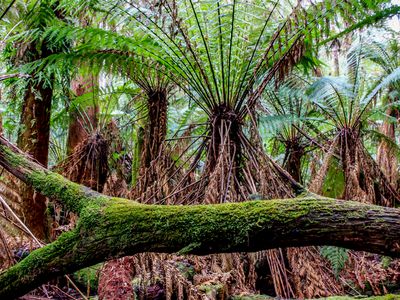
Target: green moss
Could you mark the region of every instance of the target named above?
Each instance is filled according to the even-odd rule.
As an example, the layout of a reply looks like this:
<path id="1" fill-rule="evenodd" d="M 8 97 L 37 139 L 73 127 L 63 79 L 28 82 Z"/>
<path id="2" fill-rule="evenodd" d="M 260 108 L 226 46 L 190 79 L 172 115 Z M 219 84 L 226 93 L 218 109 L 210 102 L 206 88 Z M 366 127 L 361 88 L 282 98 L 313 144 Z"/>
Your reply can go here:
<path id="1" fill-rule="evenodd" d="M 226 293 L 225 286 L 222 284 L 204 284 L 200 286 L 199 285 L 199 290 L 204 293 L 212 299 L 217 299 L 217 300 L 221 299 L 226 299 Z"/>
<path id="2" fill-rule="evenodd" d="M 4 145 L 0 145 L 0 149 L 4 154 L 6 159 L 10 165 L 16 168 L 21 167 L 19 166 L 27 167 L 28 165 L 28 163 L 25 157 L 24 156 L 15 154 L 14 152 L 5 146 Z"/>
<path id="3" fill-rule="evenodd" d="M 249 232 L 257 232 L 271 226 L 290 224 L 292 226 L 298 219 L 308 215 L 317 209 L 323 207 L 328 203 L 332 204 L 332 200 L 322 199 L 315 200 L 310 198 L 300 202 L 296 199 L 286 200 L 255 201 L 231 204 L 217 205 L 169 206 L 144 205 L 130 201 L 115 199 L 101 209 L 103 218 L 98 218 L 94 221 L 87 219 L 89 226 L 82 220 L 84 228 L 89 228 L 95 224 L 100 225 L 106 229 L 108 234 L 119 233 L 121 245 L 132 242 L 133 235 L 140 233 L 140 238 L 136 240 L 145 243 L 158 237 L 160 243 L 169 244 L 174 244 L 178 242 L 187 246 L 180 250 L 184 252 L 195 252 L 203 247 L 202 242 L 206 240 L 209 245 L 214 242 L 219 251 L 227 251 L 236 245 L 246 245 L 249 239 Z M 231 242 L 230 244 L 220 245 L 221 236 L 227 237 Z"/>
<path id="4" fill-rule="evenodd" d="M 0 149 L 4 154 L 10 165 L 16 169 L 24 168 L 26 172 L 24 175 L 30 184 L 32 184 L 33 188 L 39 191 L 44 195 L 48 197 L 57 199 L 72 211 L 78 213 L 89 204 L 95 203 L 98 207 L 105 204 L 109 198 L 78 184 L 72 182 L 66 179 L 62 176 L 56 173 L 44 169 L 40 170 L 33 169 L 32 164 L 24 156 L 16 154 L 6 147 L 1 144 Z"/>
<path id="5" fill-rule="evenodd" d="M 339 162 L 336 158 L 332 157 L 330 161 L 329 167 L 325 178 L 322 187 L 322 194 L 328 197 L 335 198 L 341 198 L 344 192 L 345 186 L 345 179 L 343 169 Z"/>
<path id="6" fill-rule="evenodd" d="M 98 207 L 105 204 L 109 198 L 78 184 L 71 182 L 60 175 L 52 172 L 42 171 L 34 171 L 26 177 L 31 182 L 33 187 L 48 197 L 57 199 L 72 211 L 78 213 L 84 208 L 90 205 L 95 205 Z"/>
<path id="7" fill-rule="evenodd" d="M 92 266 L 78 271 L 73 274 L 73 277 L 76 282 L 85 288 L 85 290 L 96 291 L 97 291 L 98 287 L 98 283 L 101 267 L 102 269 L 103 264 L 98 264 L 93 266 Z"/>

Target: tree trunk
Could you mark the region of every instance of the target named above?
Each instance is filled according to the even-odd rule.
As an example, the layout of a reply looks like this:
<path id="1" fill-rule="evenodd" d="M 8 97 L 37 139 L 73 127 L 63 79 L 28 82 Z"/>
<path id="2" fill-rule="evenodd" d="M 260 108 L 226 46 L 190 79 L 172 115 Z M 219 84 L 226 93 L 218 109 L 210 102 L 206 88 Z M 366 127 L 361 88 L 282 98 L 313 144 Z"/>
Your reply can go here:
<path id="1" fill-rule="evenodd" d="M 148 122 L 145 130 L 143 150 L 141 158 L 141 162 L 140 167 L 145 169 L 150 167 L 150 163 L 154 160 L 158 158 L 161 147 L 165 140 L 166 135 L 167 131 L 167 110 L 168 108 L 167 95 L 165 91 L 156 91 L 149 94 L 147 100 L 148 118 Z"/>
<path id="2" fill-rule="evenodd" d="M 20 123 L 22 127 L 19 133 L 17 143 L 20 148 L 29 154 L 41 164 L 46 167 L 48 163 L 49 142 L 50 130 L 50 119 L 52 96 L 53 92 L 51 87 L 44 87 L 42 82 L 35 84 L 29 84 L 25 93 Z M 38 238 L 44 239 L 46 235 L 46 220 L 45 216 L 46 204 L 46 197 L 34 192 L 31 187 L 21 184 L 20 191 L 21 198 L 23 199 L 21 210 L 25 223 Z"/>
<path id="3" fill-rule="evenodd" d="M 286 153 L 285 157 L 284 166 L 285 170 L 289 173 L 296 182 L 302 183 L 301 168 L 301 159 L 304 154 L 304 148 L 300 145 L 299 144 L 297 140 L 292 141 L 294 142 L 287 142 L 286 145 Z"/>
<path id="4" fill-rule="evenodd" d="M 334 41 L 332 47 L 332 52 L 334 69 L 333 76 L 337 76 L 336 77 L 340 75 L 340 63 L 339 59 L 340 51 L 340 45 L 338 40 Z"/>
<path id="5" fill-rule="evenodd" d="M 225 104 L 221 104 L 214 110 L 213 115 L 210 120 L 210 138 L 207 147 L 207 156 L 204 170 L 202 175 L 207 185 L 204 190 L 204 199 L 202 203 L 210 204 L 214 203 L 233 202 L 241 201 L 239 199 L 243 192 L 240 188 L 240 184 L 243 171 L 241 165 L 243 163 L 242 148 L 242 144 L 239 137 L 242 132 L 242 125 L 237 114 L 232 108 Z"/>
<path id="6" fill-rule="evenodd" d="M 343 128 L 340 134 L 340 152 L 344 175 L 345 184 L 344 199 L 349 199 L 385 206 L 393 206 L 400 200 L 400 196 L 387 179 L 377 164 L 366 150 L 360 139 L 360 132 L 351 128 Z"/>
<path id="7" fill-rule="evenodd" d="M 68 132 L 67 143 L 67 155 L 70 155 L 78 144 L 84 140 L 96 129 L 98 124 L 98 120 L 99 108 L 97 104 L 93 103 L 93 105 L 86 107 L 76 107 L 70 108 L 70 120 Z M 97 86 L 98 77 L 92 75 L 85 77 L 81 76 L 77 76 L 71 83 L 71 88 L 73 93 L 78 97 L 90 92 L 93 92 L 94 87 Z"/>
<path id="8" fill-rule="evenodd" d="M 392 148 L 386 140 L 382 140 L 378 146 L 377 155 L 377 163 L 388 180 L 397 191 L 398 185 L 398 181 L 399 177 L 397 169 L 398 167 L 398 163 L 396 154 L 396 150 Z M 396 141 L 396 125 L 393 121 L 385 120 L 381 128 L 381 133 L 385 135 L 395 143 Z M 399 112 L 397 108 L 390 107 L 386 112 L 388 116 L 398 119 L 399 117 Z"/>
<path id="9" fill-rule="evenodd" d="M 161 156 L 167 132 L 167 111 L 168 109 L 167 90 L 159 90 L 157 91 L 152 91 L 147 93 L 147 104 L 148 116 L 146 125 L 144 131 L 138 130 L 141 136 L 138 138 L 137 151 L 141 151 L 139 167 L 139 173 L 137 179 L 133 176 L 136 181 L 136 185 L 132 195 L 136 199 L 140 199 L 141 202 L 146 202 L 148 201 L 155 202 L 165 196 L 160 185 L 161 180 L 160 177 L 160 168 L 162 169 L 166 158 L 165 156 Z"/>
<path id="10" fill-rule="evenodd" d="M 145 252 L 175 253 L 203 255 L 213 253 L 257 251 L 279 247 L 318 245 L 334 245 L 359 250 L 364 250 L 400 258 L 400 210 L 396 209 L 363 204 L 356 202 L 317 197 L 210 205 L 167 206 L 161 205 L 146 205 L 119 198 L 111 198 L 69 181 L 60 175 L 54 173 L 31 161 L 5 139 L 0 136 L 0 165 L 19 178 L 45 195 L 56 199 L 81 216 L 75 230 L 63 234 L 54 242 L 33 252 L 26 258 L 0 275 L 0 299 L 8 299 L 19 296 L 57 276 L 69 273 L 105 260 Z"/>

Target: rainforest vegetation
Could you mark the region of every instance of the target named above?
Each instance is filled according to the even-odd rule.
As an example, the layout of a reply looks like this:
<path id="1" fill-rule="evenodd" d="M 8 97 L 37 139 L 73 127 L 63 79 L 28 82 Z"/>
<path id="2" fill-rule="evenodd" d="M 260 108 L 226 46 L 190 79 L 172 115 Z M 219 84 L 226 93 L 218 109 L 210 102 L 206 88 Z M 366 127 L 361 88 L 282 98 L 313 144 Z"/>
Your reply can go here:
<path id="1" fill-rule="evenodd" d="M 369 297 L 373 299 L 400 299 L 400 127 L 400 1 L 394 0 L 5 0 L 0 1 L 0 299 L 125 299 L 158 300 L 299 299 Z"/>

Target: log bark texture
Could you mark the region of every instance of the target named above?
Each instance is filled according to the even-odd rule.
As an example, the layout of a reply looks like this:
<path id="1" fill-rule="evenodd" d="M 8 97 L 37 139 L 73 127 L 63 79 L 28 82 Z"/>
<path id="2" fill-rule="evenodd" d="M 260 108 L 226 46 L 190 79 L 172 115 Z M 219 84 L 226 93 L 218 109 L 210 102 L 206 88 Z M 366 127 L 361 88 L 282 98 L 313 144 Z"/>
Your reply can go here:
<path id="1" fill-rule="evenodd" d="M 0 165 L 44 195 L 55 198 L 80 216 L 77 227 L 72 231 L 63 234 L 54 242 L 33 252 L 26 258 L 0 275 L 0 299 L 10 299 L 21 295 L 59 275 L 67 274 L 102 261 L 143 252 L 188 253 L 200 255 L 229 252 L 249 252 L 280 247 L 290 247 L 314 245 L 332 245 L 378 253 L 400 258 L 400 210 L 355 202 L 316 197 L 209 205 L 174 206 L 146 205 L 125 199 L 108 197 L 71 182 L 59 175 L 47 170 L 29 159 L 5 139 L 0 136 Z"/>

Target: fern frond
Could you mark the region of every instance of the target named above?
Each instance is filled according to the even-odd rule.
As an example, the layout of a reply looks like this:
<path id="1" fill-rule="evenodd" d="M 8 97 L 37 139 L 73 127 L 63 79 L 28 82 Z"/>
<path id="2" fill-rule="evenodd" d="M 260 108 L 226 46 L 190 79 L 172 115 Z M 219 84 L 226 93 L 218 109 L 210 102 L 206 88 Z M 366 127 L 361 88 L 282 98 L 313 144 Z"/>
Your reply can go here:
<path id="1" fill-rule="evenodd" d="M 348 249 L 332 246 L 324 246 L 320 248 L 320 254 L 330 262 L 335 276 L 338 277 L 341 271 L 344 269 L 345 265 L 349 258 L 348 253 Z"/>

